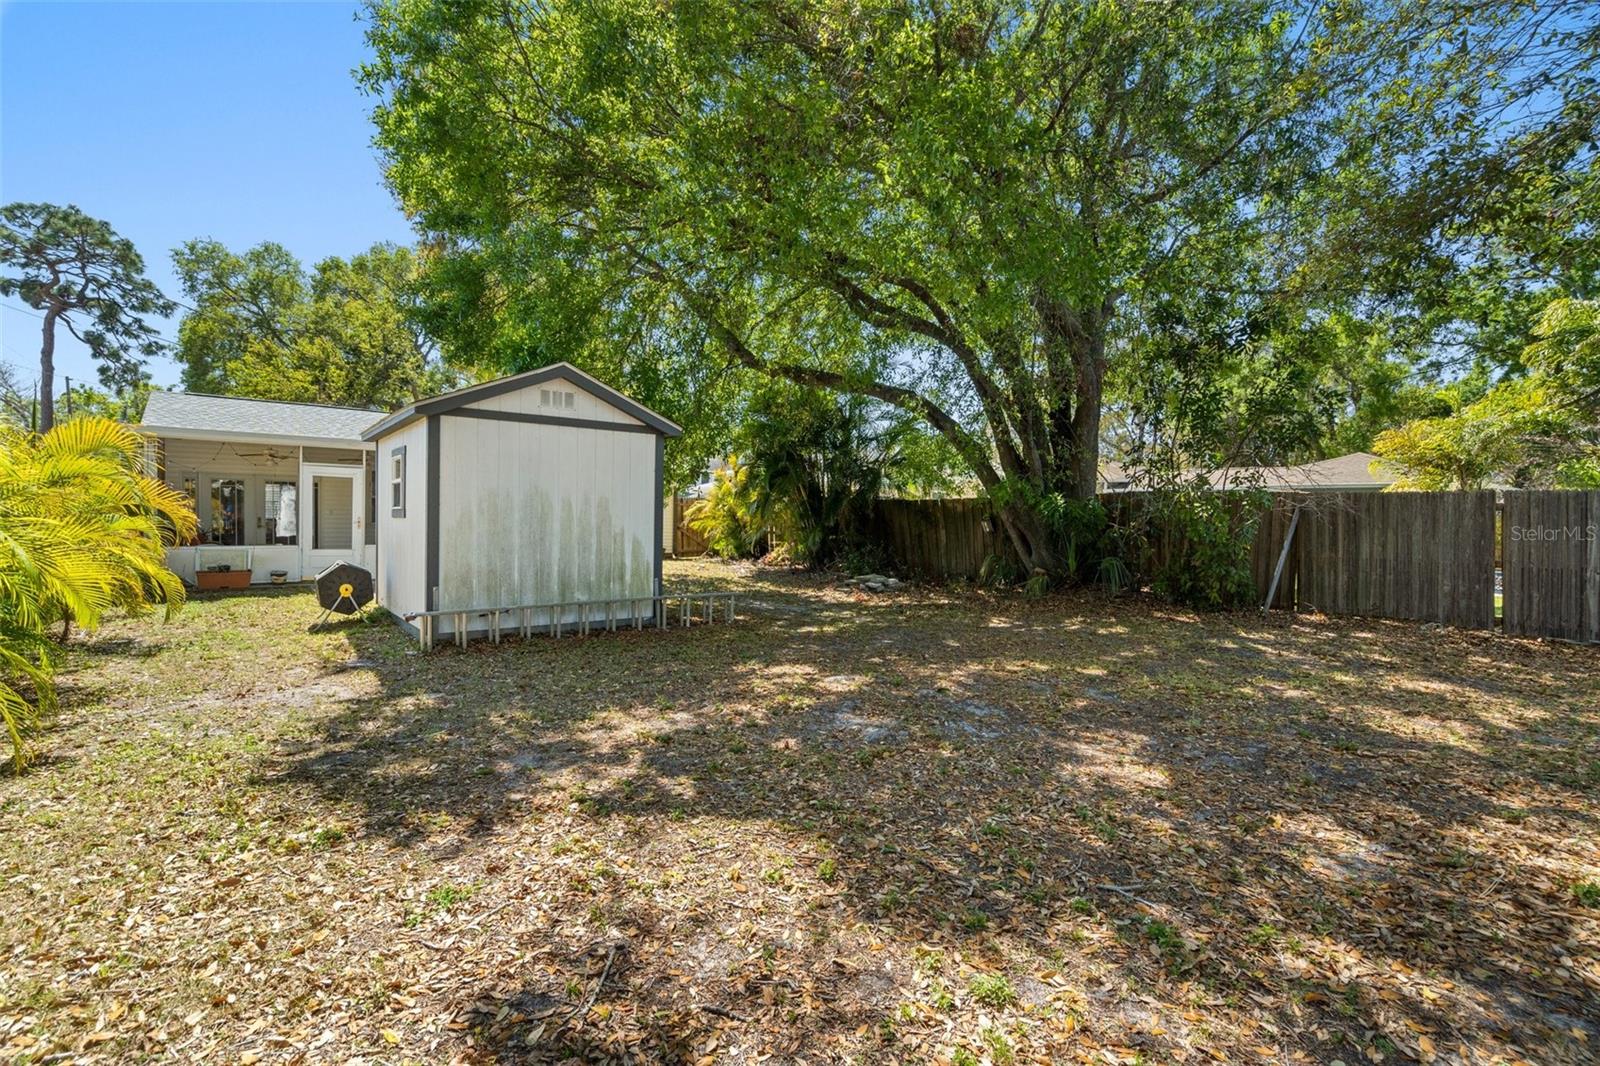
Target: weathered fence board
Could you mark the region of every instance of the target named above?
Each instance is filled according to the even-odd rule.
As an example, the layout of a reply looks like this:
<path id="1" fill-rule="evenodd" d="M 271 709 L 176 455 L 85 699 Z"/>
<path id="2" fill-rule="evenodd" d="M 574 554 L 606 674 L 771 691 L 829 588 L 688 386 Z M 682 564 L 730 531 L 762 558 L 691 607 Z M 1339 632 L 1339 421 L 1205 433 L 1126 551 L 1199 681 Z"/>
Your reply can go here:
<path id="1" fill-rule="evenodd" d="M 1495 530 L 1495 499 L 1493 491 L 1442 493 L 1332 493 L 1301 496 L 1303 511 L 1299 533 L 1297 606 L 1329 613 L 1443 622 L 1468 628 L 1490 628 L 1494 625 L 1493 564 Z"/>
<path id="2" fill-rule="evenodd" d="M 674 497 L 672 506 L 673 522 L 673 532 L 672 553 L 680 557 L 704 555 L 708 551 L 709 545 L 707 537 L 691 525 L 693 508 L 702 501 L 683 497 Z"/>
<path id="3" fill-rule="evenodd" d="M 902 500 L 884 499 L 878 501 L 877 520 L 885 547 L 899 568 L 908 575 L 944 579 L 977 579 L 987 560 L 993 555 L 1015 566 L 1016 555 L 986 500 L 976 499 Z"/>
<path id="4" fill-rule="evenodd" d="M 1503 619 L 1506 633 L 1592 642 L 1600 641 L 1600 527 L 1600 492 L 1557 490 L 1507 490 L 1504 495 L 1503 532 Z"/>

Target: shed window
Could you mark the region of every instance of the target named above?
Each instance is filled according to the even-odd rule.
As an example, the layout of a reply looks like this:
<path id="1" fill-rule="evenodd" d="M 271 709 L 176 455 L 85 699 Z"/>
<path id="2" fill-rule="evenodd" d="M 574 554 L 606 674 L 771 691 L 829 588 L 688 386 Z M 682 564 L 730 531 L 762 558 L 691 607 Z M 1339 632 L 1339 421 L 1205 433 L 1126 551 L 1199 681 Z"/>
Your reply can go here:
<path id="1" fill-rule="evenodd" d="M 558 408 L 570 410 L 575 408 L 575 393 L 571 391 L 541 388 L 540 393 L 540 402 L 541 406 Z"/>
<path id="2" fill-rule="evenodd" d="M 390 500 L 392 517 L 405 517 L 406 481 L 406 448 L 402 446 L 390 450 Z"/>

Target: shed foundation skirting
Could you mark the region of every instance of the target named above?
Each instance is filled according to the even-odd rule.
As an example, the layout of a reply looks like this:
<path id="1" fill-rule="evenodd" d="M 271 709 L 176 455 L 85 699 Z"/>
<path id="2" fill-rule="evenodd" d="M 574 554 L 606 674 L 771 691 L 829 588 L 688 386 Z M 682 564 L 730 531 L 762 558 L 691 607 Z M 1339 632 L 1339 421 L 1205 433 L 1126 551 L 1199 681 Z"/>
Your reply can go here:
<path id="1" fill-rule="evenodd" d="M 646 597 L 633 597 L 611 600 L 505 606 L 493 608 L 447 609 L 404 614 L 400 622 L 417 638 L 424 651 L 446 638 L 461 646 L 474 639 L 487 639 L 497 644 L 504 635 L 512 634 L 525 638 L 544 633 L 559 639 L 564 634 L 586 635 L 592 632 L 682 626 L 736 620 L 733 592 L 685 592 Z M 569 618 L 575 611 L 577 620 Z"/>

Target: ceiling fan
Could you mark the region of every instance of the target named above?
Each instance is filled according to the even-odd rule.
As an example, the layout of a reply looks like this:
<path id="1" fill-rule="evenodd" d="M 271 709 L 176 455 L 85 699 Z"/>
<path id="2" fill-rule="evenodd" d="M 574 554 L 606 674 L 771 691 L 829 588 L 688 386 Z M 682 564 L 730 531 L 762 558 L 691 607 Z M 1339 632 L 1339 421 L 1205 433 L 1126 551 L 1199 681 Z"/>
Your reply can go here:
<path id="1" fill-rule="evenodd" d="M 269 447 L 259 450 L 249 451 L 234 449 L 236 455 L 241 458 L 254 460 L 259 459 L 271 464 L 281 463 L 297 457 L 298 452 Z"/>

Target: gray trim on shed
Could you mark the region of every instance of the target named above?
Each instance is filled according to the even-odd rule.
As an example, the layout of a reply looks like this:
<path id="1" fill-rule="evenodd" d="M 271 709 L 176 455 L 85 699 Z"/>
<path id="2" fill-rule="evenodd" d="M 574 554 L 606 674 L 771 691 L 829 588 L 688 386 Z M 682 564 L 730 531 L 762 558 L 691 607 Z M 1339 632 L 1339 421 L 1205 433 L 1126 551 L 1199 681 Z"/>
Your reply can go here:
<path id="1" fill-rule="evenodd" d="M 663 541 L 664 503 L 663 499 L 664 485 L 664 437 L 657 435 L 655 452 L 654 501 L 654 594 L 659 597 L 663 591 Z"/>
<path id="2" fill-rule="evenodd" d="M 681 427 L 644 407 L 569 363 L 561 362 L 549 366 L 475 385 L 409 405 L 385 417 L 364 431 L 361 438 L 366 441 L 373 441 L 422 417 L 430 417 L 445 413 L 460 413 L 469 404 L 539 384 L 557 378 L 567 379 L 593 396 L 641 421 L 653 431 L 675 437 L 682 433 Z"/>
<path id="3" fill-rule="evenodd" d="M 627 423 L 607 422 L 603 420 L 516 412 L 504 412 L 471 408 L 459 408 L 441 413 L 453 417 L 468 417 L 486 420 L 515 422 L 610 431 L 640 433 L 662 436 L 662 432 L 650 426 Z"/>
<path id="4" fill-rule="evenodd" d="M 441 505 L 440 494 L 441 470 L 441 442 L 440 419 L 438 415 L 430 415 L 426 423 L 427 457 L 427 489 L 425 539 L 425 584 L 424 601 L 430 610 L 438 609 L 438 588 L 440 577 L 440 549 Z"/>

